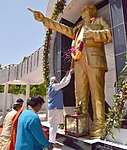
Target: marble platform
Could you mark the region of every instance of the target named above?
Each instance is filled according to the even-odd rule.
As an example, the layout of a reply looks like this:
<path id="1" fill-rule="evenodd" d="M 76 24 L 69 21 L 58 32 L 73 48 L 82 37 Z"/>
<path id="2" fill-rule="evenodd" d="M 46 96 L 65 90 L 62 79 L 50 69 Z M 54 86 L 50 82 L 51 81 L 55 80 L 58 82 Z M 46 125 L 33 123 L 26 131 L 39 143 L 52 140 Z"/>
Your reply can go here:
<path id="1" fill-rule="evenodd" d="M 96 139 L 90 139 L 86 137 L 78 137 L 78 138 L 73 136 L 67 135 L 66 136 L 64 130 L 59 129 L 57 132 L 57 141 L 70 148 L 77 150 L 127 150 L 127 145 L 123 143 L 123 144 L 113 141 L 104 140 Z M 42 123 L 43 127 L 47 129 L 48 131 L 49 125 L 47 121 L 42 121 Z M 126 138 L 127 140 L 127 135 Z"/>

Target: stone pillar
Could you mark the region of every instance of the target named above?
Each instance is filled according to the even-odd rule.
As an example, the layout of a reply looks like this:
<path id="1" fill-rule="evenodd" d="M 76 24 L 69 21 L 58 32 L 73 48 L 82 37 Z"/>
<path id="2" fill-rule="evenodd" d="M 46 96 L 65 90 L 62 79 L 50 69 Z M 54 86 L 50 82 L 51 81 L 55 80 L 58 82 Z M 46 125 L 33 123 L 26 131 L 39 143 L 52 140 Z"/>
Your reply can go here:
<path id="1" fill-rule="evenodd" d="M 127 8 L 126 10 L 127 6 L 127 0 L 109 0 L 110 10 L 111 14 L 112 30 L 113 36 L 114 50 L 116 66 L 116 70 L 117 80 L 119 75 L 121 70 L 122 70 L 125 65 L 125 56 L 127 52 L 127 32 L 126 34 L 127 30 Z"/>
<path id="2" fill-rule="evenodd" d="M 27 107 L 27 100 L 30 96 L 30 81 L 28 80 L 26 84 L 26 98 L 23 105 L 25 106 L 23 107 Z"/>
<path id="3" fill-rule="evenodd" d="M 8 92 L 8 88 L 9 84 L 7 83 L 5 83 L 4 86 L 4 94 L 3 105 L 2 116 L 1 123 L 3 123 L 4 119 L 4 118 L 6 115 L 7 108 L 7 104 Z"/>

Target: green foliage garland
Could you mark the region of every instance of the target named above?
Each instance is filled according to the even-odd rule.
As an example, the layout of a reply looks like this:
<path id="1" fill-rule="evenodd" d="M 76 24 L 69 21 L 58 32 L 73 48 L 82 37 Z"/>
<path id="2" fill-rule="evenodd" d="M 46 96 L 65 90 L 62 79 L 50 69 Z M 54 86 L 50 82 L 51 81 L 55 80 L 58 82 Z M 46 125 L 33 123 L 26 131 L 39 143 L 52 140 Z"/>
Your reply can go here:
<path id="1" fill-rule="evenodd" d="M 49 62 L 48 57 L 50 49 L 50 43 L 52 32 L 52 30 L 51 29 L 47 29 L 46 32 L 44 43 L 43 57 L 42 61 L 43 65 L 43 75 L 46 86 L 48 87 L 49 83 L 49 72 L 50 74 Z M 51 19 L 56 20 L 59 14 L 62 13 L 66 2 L 65 0 L 61 0 L 55 4 L 55 7 L 51 17 Z"/>
<path id="2" fill-rule="evenodd" d="M 126 115 L 124 110 L 123 107 L 124 109 L 124 104 L 127 99 L 127 63 L 126 61 L 125 66 L 121 72 L 119 78 L 119 80 L 117 84 L 117 88 L 118 92 L 113 97 L 114 101 L 114 105 L 110 108 L 109 107 L 109 112 L 105 115 L 107 115 L 106 123 L 105 121 L 105 127 L 101 138 L 104 139 L 108 136 L 106 135 L 111 135 L 113 139 L 114 137 L 114 135 L 112 129 L 115 128 L 120 128 L 122 124 L 122 122 L 124 119 L 125 115 Z"/>

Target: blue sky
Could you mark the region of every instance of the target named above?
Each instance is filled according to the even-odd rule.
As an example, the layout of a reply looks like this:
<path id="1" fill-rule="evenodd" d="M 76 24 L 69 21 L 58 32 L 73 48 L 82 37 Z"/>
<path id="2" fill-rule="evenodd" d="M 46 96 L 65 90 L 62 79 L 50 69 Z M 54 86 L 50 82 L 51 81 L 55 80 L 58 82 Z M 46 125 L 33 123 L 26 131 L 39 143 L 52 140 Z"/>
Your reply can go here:
<path id="1" fill-rule="evenodd" d="M 42 23 L 35 21 L 33 16 L 32 13 L 27 10 L 27 8 L 30 8 L 38 10 L 44 13 L 45 13 L 46 5 L 46 1 L 48 0 L 1 0 L 0 3 L 0 63 L 3 66 L 11 64 L 17 64 L 21 62 L 24 57 L 24 56 L 28 56 L 30 55 L 36 50 L 42 46 L 44 40 L 45 34 L 45 28 Z"/>

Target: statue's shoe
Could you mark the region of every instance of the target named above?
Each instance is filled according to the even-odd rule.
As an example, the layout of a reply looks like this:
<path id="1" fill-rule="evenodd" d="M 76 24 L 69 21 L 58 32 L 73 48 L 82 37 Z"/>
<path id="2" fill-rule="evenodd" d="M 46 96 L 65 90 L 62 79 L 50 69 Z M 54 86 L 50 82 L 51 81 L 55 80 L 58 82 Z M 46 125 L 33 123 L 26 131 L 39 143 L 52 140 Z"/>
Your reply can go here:
<path id="1" fill-rule="evenodd" d="M 102 134 L 102 129 L 99 129 L 95 130 L 91 130 L 90 133 L 90 137 L 97 138 L 101 138 Z"/>

